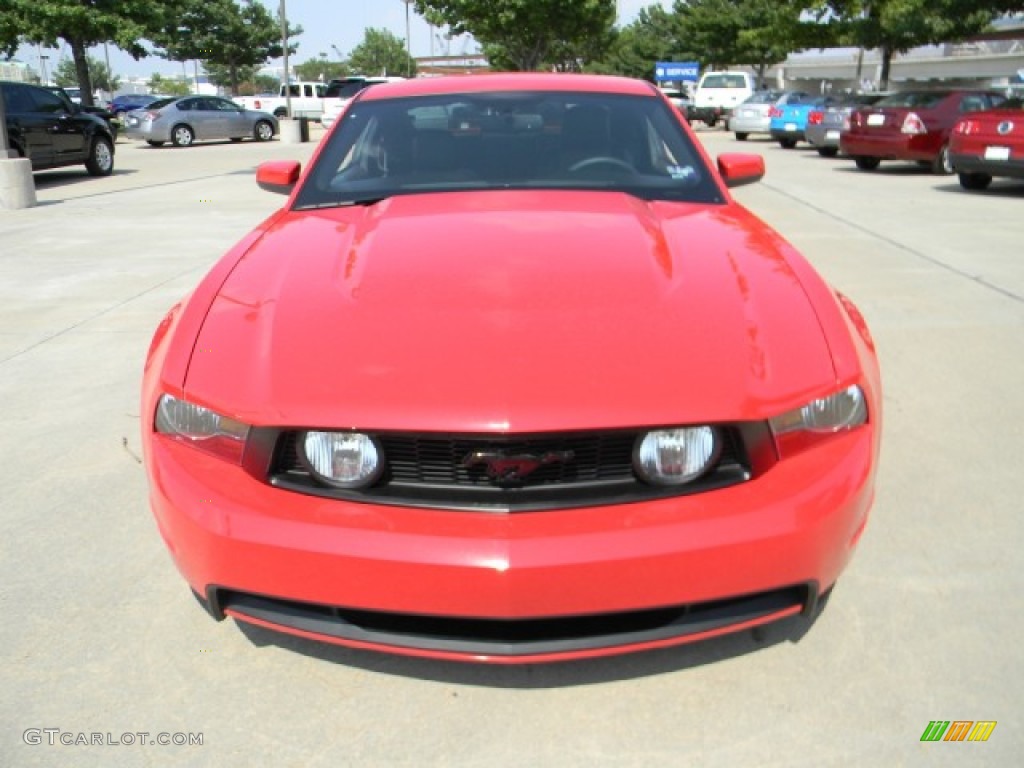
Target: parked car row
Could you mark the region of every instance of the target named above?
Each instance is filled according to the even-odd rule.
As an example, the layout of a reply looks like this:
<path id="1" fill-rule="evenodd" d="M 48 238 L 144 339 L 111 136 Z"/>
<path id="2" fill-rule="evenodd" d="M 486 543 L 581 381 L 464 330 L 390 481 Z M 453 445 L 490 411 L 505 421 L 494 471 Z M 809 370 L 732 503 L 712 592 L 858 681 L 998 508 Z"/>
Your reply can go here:
<path id="1" fill-rule="evenodd" d="M 987 90 L 952 88 L 904 91 L 897 93 L 811 97 L 801 92 L 760 91 L 738 106 L 730 119 L 729 128 L 741 142 L 753 133 L 767 133 L 785 149 L 792 149 L 802 140 L 812 144 L 823 157 L 833 157 L 841 153 L 852 159 L 860 170 L 873 171 L 884 161 L 911 161 L 942 175 L 957 173 L 962 186 L 967 189 L 984 189 L 998 176 L 1024 179 L 1024 101 Z"/>
<path id="2" fill-rule="evenodd" d="M 127 136 L 145 141 L 152 146 L 160 146 L 168 142 L 180 147 L 188 146 L 197 141 L 222 139 L 268 141 L 279 132 L 278 119 L 267 113 L 244 109 L 228 99 L 211 96 L 193 96 L 162 98 L 133 95 L 116 97 L 107 108 L 87 107 L 74 103 L 65 89 L 11 81 L 0 81 L 0 92 L 3 96 L 6 130 L 10 146 L 19 156 L 29 159 L 33 171 L 83 164 L 90 175 L 105 176 L 113 173 L 114 153 L 119 121 L 123 121 Z"/>

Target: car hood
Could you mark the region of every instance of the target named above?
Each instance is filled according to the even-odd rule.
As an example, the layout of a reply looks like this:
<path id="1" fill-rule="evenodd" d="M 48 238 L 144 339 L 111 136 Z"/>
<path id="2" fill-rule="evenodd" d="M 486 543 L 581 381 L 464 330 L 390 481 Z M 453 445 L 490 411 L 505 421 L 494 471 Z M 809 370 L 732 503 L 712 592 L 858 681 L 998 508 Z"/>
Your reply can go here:
<path id="1" fill-rule="evenodd" d="M 819 395 L 836 381 L 828 348 L 804 290 L 787 259 L 800 257 L 777 235 L 736 204 L 708 206 L 644 201 L 621 193 L 502 191 L 399 196 L 371 206 L 284 213 L 271 223 L 226 280 L 201 329 L 186 378 L 186 396 L 253 424 L 442 431 L 546 431 L 764 418 Z"/>

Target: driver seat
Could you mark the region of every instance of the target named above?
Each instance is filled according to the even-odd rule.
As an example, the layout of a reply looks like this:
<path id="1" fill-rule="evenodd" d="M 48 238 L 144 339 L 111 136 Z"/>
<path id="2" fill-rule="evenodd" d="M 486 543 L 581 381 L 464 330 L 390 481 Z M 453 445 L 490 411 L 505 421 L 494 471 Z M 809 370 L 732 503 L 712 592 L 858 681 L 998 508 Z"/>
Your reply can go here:
<path id="1" fill-rule="evenodd" d="M 602 106 L 582 104 L 574 107 L 566 111 L 563 118 L 561 143 L 562 147 L 562 168 L 567 170 L 581 161 L 595 157 L 606 157 L 615 155 L 612 144 L 610 119 L 608 109 Z"/>

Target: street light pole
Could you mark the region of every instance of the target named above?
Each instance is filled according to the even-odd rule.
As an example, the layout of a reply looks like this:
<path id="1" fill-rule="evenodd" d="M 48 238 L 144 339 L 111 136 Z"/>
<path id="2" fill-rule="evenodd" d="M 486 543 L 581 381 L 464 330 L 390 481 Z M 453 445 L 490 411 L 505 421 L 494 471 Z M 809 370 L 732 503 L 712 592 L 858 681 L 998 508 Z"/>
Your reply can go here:
<path id="1" fill-rule="evenodd" d="M 288 52 L 288 34 L 286 10 L 286 0 L 280 0 L 281 29 L 283 48 L 283 63 L 284 69 L 283 78 L 285 85 L 286 111 L 288 119 L 292 118 L 291 95 Z"/>
<path id="2" fill-rule="evenodd" d="M 405 4 L 405 15 L 407 62 L 407 77 L 412 77 L 411 39 L 410 34 L 410 5 L 413 0 L 402 0 Z"/>

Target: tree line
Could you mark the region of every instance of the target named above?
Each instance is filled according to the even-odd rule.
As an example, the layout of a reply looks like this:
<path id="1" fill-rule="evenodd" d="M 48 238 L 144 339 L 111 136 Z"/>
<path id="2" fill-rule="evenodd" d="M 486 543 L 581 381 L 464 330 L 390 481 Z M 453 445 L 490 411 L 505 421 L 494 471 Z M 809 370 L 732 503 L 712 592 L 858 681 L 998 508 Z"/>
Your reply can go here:
<path id="1" fill-rule="evenodd" d="M 447 29 L 449 34 L 470 34 L 480 43 L 492 69 L 589 71 L 652 79 L 656 60 L 698 60 L 704 67 L 749 66 L 762 73 L 794 51 L 845 45 L 882 51 L 882 87 L 886 87 L 892 56 L 920 45 L 959 41 L 988 29 L 994 19 L 1005 13 L 1024 12 L 1024 0 L 676 0 L 669 10 L 656 3 L 644 8 L 628 26 L 616 27 L 616 0 L 412 0 L 416 11 L 432 24 Z M 256 0 L 3 0 L 0 9 L 0 54 L 12 55 L 21 43 L 70 46 L 75 77 L 87 105 L 92 101 L 97 63 L 88 59 L 88 48 L 109 42 L 138 59 L 153 54 L 175 61 L 200 61 L 211 80 L 237 94 L 244 87 L 274 88 L 258 81 L 255 72 L 269 60 L 283 56 L 281 20 Z M 323 80 L 348 74 L 410 74 L 416 71 L 402 40 L 386 30 L 366 29 L 363 42 L 346 59 L 329 57 L 323 52 L 295 68 L 300 77 Z M 301 27 L 288 27 L 289 55 L 296 53 Z"/>

